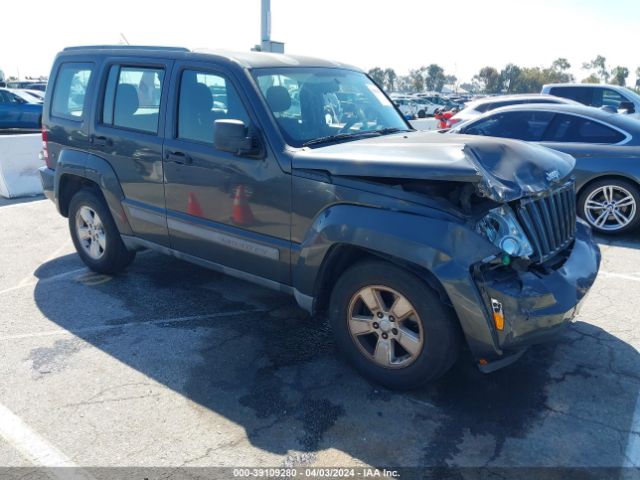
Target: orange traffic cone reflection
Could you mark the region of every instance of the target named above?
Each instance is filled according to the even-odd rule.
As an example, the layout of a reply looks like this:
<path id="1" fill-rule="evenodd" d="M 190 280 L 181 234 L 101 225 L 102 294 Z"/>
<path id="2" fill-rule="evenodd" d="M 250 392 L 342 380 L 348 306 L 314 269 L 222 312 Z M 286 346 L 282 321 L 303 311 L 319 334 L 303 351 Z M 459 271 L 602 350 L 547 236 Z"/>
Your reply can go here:
<path id="1" fill-rule="evenodd" d="M 254 222 L 255 220 L 247 200 L 245 193 L 244 185 L 238 185 L 234 196 L 232 214 L 232 221 L 237 225 L 248 225 Z"/>
<path id="2" fill-rule="evenodd" d="M 191 215 L 196 216 L 203 217 L 204 215 L 203 211 L 198 201 L 196 196 L 193 192 L 189 192 L 188 196 L 187 213 Z"/>

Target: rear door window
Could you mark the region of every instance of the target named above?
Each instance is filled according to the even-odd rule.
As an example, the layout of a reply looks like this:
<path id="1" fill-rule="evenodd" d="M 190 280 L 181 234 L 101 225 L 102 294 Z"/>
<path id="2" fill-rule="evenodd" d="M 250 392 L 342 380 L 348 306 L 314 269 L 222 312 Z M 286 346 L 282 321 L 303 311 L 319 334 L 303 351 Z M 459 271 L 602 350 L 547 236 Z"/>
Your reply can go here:
<path id="1" fill-rule="evenodd" d="M 164 76 L 164 69 L 148 67 L 135 67 L 114 65 L 110 69 L 105 93 L 102 117 L 102 123 L 110 126 L 140 131 L 147 133 L 157 134 L 158 128 L 160 105 Z"/>
<path id="2" fill-rule="evenodd" d="M 61 65 L 54 84 L 54 88 L 52 96 L 51 111 L 52 115 L 73 120 L 82 120 L 84 113 L 86 93 L 90 82 L 93 70 L 93 65 L 84 63 L 66 63 Z"/>
<path id="3" fill-rule="evenodd" d="M 557 114 L 544 135 L 544 141 L 550 142 L 567 143 L 615 144 L 624 140 L 626 136 L 618 130 L 609 127 L 599 122 L 586 118 L 563 114 Z"/>

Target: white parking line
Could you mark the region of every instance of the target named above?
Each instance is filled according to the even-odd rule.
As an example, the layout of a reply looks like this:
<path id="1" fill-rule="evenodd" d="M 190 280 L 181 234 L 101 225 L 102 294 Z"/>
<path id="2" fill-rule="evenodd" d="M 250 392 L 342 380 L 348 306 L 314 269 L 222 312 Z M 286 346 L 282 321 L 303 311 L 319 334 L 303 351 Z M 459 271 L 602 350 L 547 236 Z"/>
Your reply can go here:
<path id="1" fill-rule="evenodd" d="M 598 275 L 604 276 L 607 277 L 618 278 L 627 280 L 640 282 L 640 276 L 636 276 L 632 275 L 615 273 L 611 272 L 603 271 L 599 271 Z"/>
<path id="2" fill-rule="evenodd" d="M 14 291 L 26 287 L 35 285 L 39 283 L 47 283 L 58 280 L 77 273 L 85 272 L 89 271 L 87 267 L 83 267 L 46 278 L 42 279 L 36 279 L 24 284 L 24 280 L 17 285 L 0 291 L 0 295 Z"/>
<path id="3" fill-rule="evenodd" d="M 31 463 L 37 467 L 49 467 L 46 473 L 50 478 L 88 480 L 95 478 L 81 469 L 65 455 L 34 431 L 4 405 L 0 404 L 0 435 L 11 445 L 15 448 Z"/>
<path id="4" fill-rule="evenodd" d="M 12 340 L 62 335 L 77 335 L 111 330 L 117 328 L 124 328 L 143 325 L 149 325 L 165 323 L 181 323 L 190 321 L 224 317 L 254 313 L 264 313 L 268 310 L 260 309 L 249 309 L 247 310 L 241 310 L 226 312 L 221 312 L 204 315 L 198 315 L 172 318 L 158 319 L 136 322 L 130 322 L 126 323 L 83 328 L 72 331 L 64 329 L 55 330 L 32 333 L 19 334 L 0 337 L 0 341 Z"/>
<path id="5" fill-rule="evenodd" d="M 640 395 L 639 393 L 637 400 L 634 413 L 629 430 L 631 431 L 628 437 L 628 441 L 625 453 L 623 467 L 633 467 L 637 468 L 640 467 L 640 434 L 633 432 L 640 432 Z"/>

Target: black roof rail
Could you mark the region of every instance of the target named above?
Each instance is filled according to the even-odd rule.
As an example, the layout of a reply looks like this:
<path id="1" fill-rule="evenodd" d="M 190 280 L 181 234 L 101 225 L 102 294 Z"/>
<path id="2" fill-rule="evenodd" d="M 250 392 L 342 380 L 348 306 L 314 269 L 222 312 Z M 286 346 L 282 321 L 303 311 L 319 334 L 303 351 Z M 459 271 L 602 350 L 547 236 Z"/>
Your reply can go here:
<path id="1" fill-rule="evenodd" d="M 182 47 L 158 46 L 129 45 L 88 45 L 86 46 L 81 46 L 65 47 L 62 51 L 90 50 L 142 50 L 165 51 L 174 51 L 189 52 L 189 49 Z"/>

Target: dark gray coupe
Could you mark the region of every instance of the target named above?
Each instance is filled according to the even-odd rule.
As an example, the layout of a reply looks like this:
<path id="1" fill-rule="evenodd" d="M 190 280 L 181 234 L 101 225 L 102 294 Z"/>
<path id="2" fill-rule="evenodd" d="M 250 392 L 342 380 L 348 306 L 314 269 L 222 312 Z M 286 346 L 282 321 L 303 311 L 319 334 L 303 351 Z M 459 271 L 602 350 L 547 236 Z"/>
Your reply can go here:
<path id="1" fill-rule="evenodd" d="M 578 199 L 578 213 L 599 233 L 617 234 L 629 231 L 640 226 L 640 121 L 623 115 L 585 106 L 539 104 L 527 104 L 500 108 L 460 125 L 448 132 L 509 138 L 539 143 L 544 146 L 570 154 L 576 158 L 575 174 Z"/>

